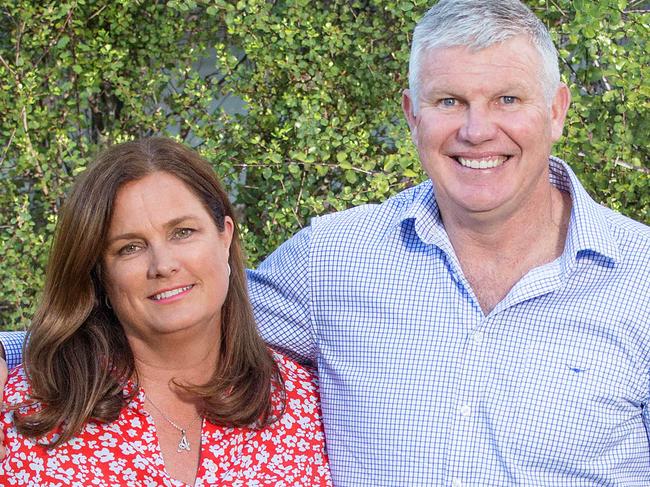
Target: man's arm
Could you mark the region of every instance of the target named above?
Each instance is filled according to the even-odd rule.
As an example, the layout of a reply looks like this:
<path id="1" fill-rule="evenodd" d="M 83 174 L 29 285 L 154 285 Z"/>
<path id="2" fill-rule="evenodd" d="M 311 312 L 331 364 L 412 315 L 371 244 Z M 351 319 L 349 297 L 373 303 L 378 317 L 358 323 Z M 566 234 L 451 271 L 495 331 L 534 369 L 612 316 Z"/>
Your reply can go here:
<path id="1" fill-rule="evenodd" d="M 26 334 L 25 332 L 0 332 L 0 358 L 5 360 L 8 368 L 14 368 L 22 362 L 22 350 Z"/>
<path id="2" fill-rule="evenodd" d="M 303 364 L 314 366 L 316 359 L 316 348 L 311 320 L 309 259 L 311 235 L 311 226 L 300 231 L 271 254 L 257 269 L 248 271 L 249 291 L 258 327 L 263 338 L 271 346 L 285 353 Z"/>
<path id="3" fill-rule="evenodd" d="M 7 362 L 5 362 L 5 352 L 2 346 L 0 346 L 0 353 L 2 356 L 0 359 L 0 397 L 4 397 L 4 389 L 7 382 L 7 377 L 8 371 L 7 366 Z M 3 445 L 4 439 L 4 435 L 0 429 L 0 460 L 4 460 L 4 458 L 7 452 L 5 450 Z M 4 407 L 4 401 L 0 401 L 1 406 Z"/>

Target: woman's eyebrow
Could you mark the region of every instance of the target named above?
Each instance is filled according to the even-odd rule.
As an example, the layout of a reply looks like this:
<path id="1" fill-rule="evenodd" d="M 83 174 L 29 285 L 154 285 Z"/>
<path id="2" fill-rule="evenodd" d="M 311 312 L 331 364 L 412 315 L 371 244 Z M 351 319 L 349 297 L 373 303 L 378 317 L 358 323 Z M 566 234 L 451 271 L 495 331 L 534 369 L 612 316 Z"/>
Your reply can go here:
<path id="1" fill-rule="evenodd" d="M 131 239 L 138 238 L 142 235 L 137 232 L 124 232 L 126 233 L 119 234 L 113 237 L 107 238 L 107 245 L 109 246 L 115 242 L 121 240 L 126 240 Z M 186 221 L 195 219 L 195 216 L 191 215 L 184 215 L 172 219 L 164 223 L 163 227 L 167 229 L 172 228 Z"/>

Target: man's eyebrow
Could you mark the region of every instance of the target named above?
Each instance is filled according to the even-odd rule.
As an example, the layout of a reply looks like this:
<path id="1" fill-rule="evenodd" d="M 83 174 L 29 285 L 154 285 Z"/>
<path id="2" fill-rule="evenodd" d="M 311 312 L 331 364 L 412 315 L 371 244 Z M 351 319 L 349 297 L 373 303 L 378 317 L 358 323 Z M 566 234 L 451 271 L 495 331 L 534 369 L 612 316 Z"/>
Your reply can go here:
<path id="1" fill-rule="evenodd" d="M 140 238 L 140 234 L 136 232 L 127 232 L 107 239 L 107 245 L 110 245 L 117 241 L 122 240 L 127 240 L 131 239 Z M 164 226 L 167 229 L 172 228 L 176 226 L 189 220 L 195 219 L 195 216 L 191 215 L 184 215 L 179 217 L 174 218 L 165 223 Z"/>
<path id="2" fill-rule="evenodd" d="M 439 85 L 423 89 L 422 93 L 427 96 L 440 96 L 444 97 L 447 96 L 452 97 L 461 96 L 453 85 L 445 85 L 443 86 Z M 528 91 L 528 87 L 524 84 L 516 81 L 514 81 L 494 91 L 496 92 L 494 93 L 505 94 L 510 91 L 521 91 L 523 90 Z"/>

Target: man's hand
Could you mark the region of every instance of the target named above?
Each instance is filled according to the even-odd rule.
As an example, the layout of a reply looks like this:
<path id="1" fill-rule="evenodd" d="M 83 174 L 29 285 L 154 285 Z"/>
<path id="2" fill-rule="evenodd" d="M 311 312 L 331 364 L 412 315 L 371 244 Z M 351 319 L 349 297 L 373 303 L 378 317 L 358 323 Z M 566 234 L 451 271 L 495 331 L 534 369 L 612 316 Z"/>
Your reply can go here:
<path id="1" fill-rule="evenodd" d="M 7 364 L 4 358 L 0 358 L 0 404 L 2 404 L 2 400 L 4 388 L 7 380 L 8 375 L 8 371 Z M 0 429 L 0 460 L 3 460 L 6 454 L 4 447 L 2 445 L 4 441 L 4 436 L 2 431 Z"/>

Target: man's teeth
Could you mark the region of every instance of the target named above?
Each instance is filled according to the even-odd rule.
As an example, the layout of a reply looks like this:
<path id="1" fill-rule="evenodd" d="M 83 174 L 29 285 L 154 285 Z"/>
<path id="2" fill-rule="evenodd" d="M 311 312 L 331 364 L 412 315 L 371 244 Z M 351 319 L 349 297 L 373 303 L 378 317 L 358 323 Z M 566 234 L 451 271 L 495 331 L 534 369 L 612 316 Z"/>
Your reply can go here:
<path id="1" fill-rule="evenodd" d="M 157 300 L 166 299 L 172 297 L 188 290 L 192 288 L 192 286 L 185 286 L 187 287 L 178 288 L 173 290 L 167 291 L 157 294 L 152 297 L 153 300 Z"/>
<path id="2" fill-rule="evenodd" d="M 458 157 L 458 161 L 465 167 L 476 169 L 484 169 L 493 168 L 498 166 L 502 164 L 507 158 L 504 156 L 500 156 L 498 157 L 494 157 L 478 159 L 471 159 L 462 157 Z"/>

